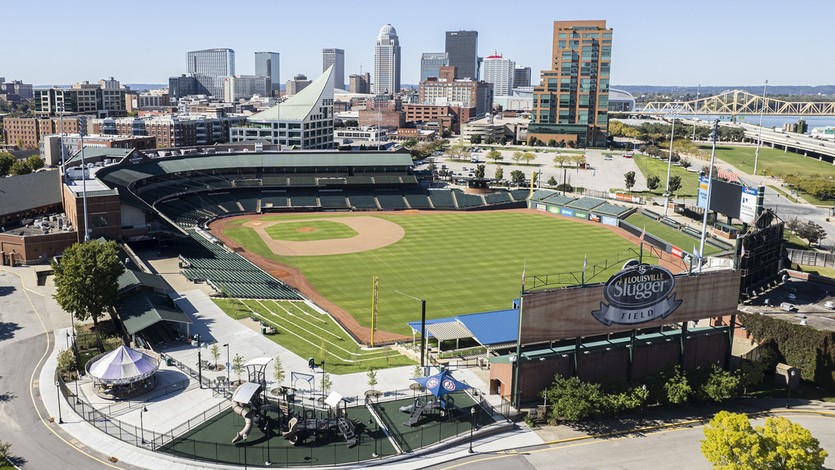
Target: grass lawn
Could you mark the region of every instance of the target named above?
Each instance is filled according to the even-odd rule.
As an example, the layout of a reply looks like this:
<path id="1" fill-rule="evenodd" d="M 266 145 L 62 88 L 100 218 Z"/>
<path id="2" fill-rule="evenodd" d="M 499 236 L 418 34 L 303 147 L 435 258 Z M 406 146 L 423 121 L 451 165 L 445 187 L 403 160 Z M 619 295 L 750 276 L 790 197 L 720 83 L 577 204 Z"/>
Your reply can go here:
<path id="1" fill-rule="evenodd" d="M 350 238 L 356 236 L 357 232 L 344 224 L 327 221 L 309 221 L 307 222 L 291 222 L 272 225 L 265 230 L 273 240 L 299 241 L 305 241 Z"/>
<path id="2" fill-rule="evenodd" d="M 633 158 L 636 164 L 645 177 L 654 175 L 660 177 L 660 182 L 659 187 L 652 193 L 658 195 L 662 195 L 666 186 L 667 165 L 667 161 L 656 159 L 643 155 L 635 154 Z M 697 195 L 698 187 L 698 173 L 689 172 L 684 167 L 672 165 L 671 170 L 671 176 L 681 176 L 681 187 L 675 196 L 678 197 L 692 197 Z"/>
<path id="3" fill-rule="evenodd" d="M 215 299 L 216 303 L 234 318 L 254 317 L 274 327 L 278 332 L 267 337 L 301 357 L 325 357 L 328 373 L 342 374 L 366 371 L 372 368 L 378 369 L 415 364 L 416 363 L 390 348 L 381 348 L 364 350 L 329 316 L 319 312 L 303 302 L 291 301 L 223 299 Z"/>
<path id="4" fill-rule="evenodd" d="M 699 239 L 653 219 L 638 213 L 635 213 L 627 217 L 626 221 L 637 227 L 642 228 L 646 227 L 647 233 L 651 234 L 688 252 L 692 250 L 694 245 L 698 247 Z M 722 250 L 707 243 L 705 245 L 705 255 L 711 255 L 719 252 Z"/>
<path id="5" fill-rule="evenodd" d="M 758 172 L 776 176 L 790 174 L 835 176 L 835 165 L 795 153 L 764 147 L 760 147 L 758 163 Z M 747 146 L 735 147 L 729 146 L 717 146 L 715 157 L 729 164 L 746 173 L 753 174 L 753 169 L 755 146 Z M 700 146 L 700 149 L 710 152 L 711 146 Z"/>
<path id="6" fill-rule="evenodd" d="M 790 201 L 794 203 L 797 203 L 797 198 L 793 196 L 788 192 L 784 189 L 777 186 L 769 185 L 768 184 L 767 188 L 774 191 L 779 194 L 785 197 Z"/>
<path id="7" fill-rule="evenodd" d="M 284 257 L 273 255 L 254 232 L 237 224 L 227 225 L 226 234 L 251 250 L 268 258 L 299 268 L 320 293 L 349 312 L 364 326 L 369 326 L 373 275 L 380 278 L 378 328 L 407 335 L 410 331 L 405 322 L 420 320 L 420 305 L 411 296 L 427 300 L 427 318 L 433 318 L 510 308 L 513 299 L 518 298 L 523 266 L 528 276 L 581 271 L 585 254 L 591 265 L 638 247 L 606 229 L 543 214 L 491 211 L 485 212 L 372 215 L 397 223 L 405 229 L 405 237 L 398 242 L 383 248 L 359 253 L 326 256 Z M 302 220 L 306 217 L 322 218 L 324 214 L 288 215 L 261 218 L 261 220 Z M 618 265 L 586 281 L 603 282 L 618 269 Z"/>
<path id="8" fill-rule="evenodd" d="M 801 269 L 805 272 L 810 273 L 817 274 L 817 275 L 831 278 L 835 278 L 835 268 L 815 266 L 800 265 Z"/>

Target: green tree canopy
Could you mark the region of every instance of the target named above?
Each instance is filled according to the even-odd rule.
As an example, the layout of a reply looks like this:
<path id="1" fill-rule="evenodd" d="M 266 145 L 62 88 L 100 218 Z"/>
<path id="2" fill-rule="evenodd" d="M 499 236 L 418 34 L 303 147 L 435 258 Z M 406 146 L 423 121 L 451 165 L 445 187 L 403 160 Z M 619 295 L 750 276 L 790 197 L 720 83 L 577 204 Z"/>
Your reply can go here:
<path id="1" fill-rule="evenodd" d="M 511 180 L 513 184 L 519 185 L 524 184 L 525 178 L 525 174 L 520 170 L 513 170 L 511 173 Z"/>
<path id="2" fill-rule="evenodd" d="M 502 166 L 497 166 L 495 172 L 494 178 L 495 180 L 499 180 L 503 179 L 503 170 Z"/>
<path id="3" fill-rule="evenodd" d="M 669 180 L 668 192 L 672 195 L 676 195 L 677 191 L 681 189 L 681 176 L 677 175 L 672 175 Z"/>
<path id="4" fill-rule="evenodd" d="M 81 243 L 76 243 L 65 250 L 60 262 L 52 264 L 55 274 L 56 292 L 54 296 L 60 306 L 82 322 L 91 316 L 96 327 L 100 317 L 109 309 L 113 308 L 117 302 L 118 278 L 124 271 L 123 265 L 119 262 L 117 244 L 112 241 L 104 242 L 88 241 Z"/>
<path id="5" fill-rule="evenodd" d="M 625 176 L 625 185 L 627 190 L 631 190 L 631 189 L 636 183 L 636 175 L 635 171 L 630 171 L 626 173 L 625 172 L 624 178 Z"/>
<path id="6" fill-rule="evenodd" d="M 485 165 L 483 164 L 478 164 L 475 170 L 474 175 L 476 178 L 483 179 L 485 175 Z"/>
<path id="7" fill-rule="evenodd" d="M 486 158 L 492 160 L 496 163 L 501 160 L 503 159 L 501 152 L 495 149 L 492 149 L 486 153 Z"/>
<path id="8" fill-rule="evenodd" d="M 14 156 L 7 152 L 0 151 L 0 177 L 8 175 L 10 171 L 11 167 L 16 161 Z"/>
<path id="9" fill-rule="evenodd" d="M 594 415 L 604 407 L 605 396 L 599 385 L 580 381 L 577 377 L 565 378 L 558 374 L 555 378 L 552 386 L 540 393 L 551 407 L 551 416 L 554 420 L 579 421 Z"/>
<path id="10" fill-rule="evenodd" d="M 651 191 L 657 189 L 660 183 L 660 179 L 659 176 L 655 175 L 650 175 L 652 176 L 647 177 L 647 188 Z"/>

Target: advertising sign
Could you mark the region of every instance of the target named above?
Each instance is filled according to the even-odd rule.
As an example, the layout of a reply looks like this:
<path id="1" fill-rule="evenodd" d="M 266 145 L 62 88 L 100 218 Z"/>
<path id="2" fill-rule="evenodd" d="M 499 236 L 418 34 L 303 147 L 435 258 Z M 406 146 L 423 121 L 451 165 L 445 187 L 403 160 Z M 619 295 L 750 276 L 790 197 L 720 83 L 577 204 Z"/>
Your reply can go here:
<path id="1" fill-rule="evenodd" d="M 602 216 L 601 219 L 601 223 L 606 224 L 604 225 L 618 226 L 618 220 L 616 217 L 608 216 Z"/>
<path id="2" fill-rule="evenodd" d="M 708 191 L 709 181 L 707 176 L 700 176 L 699 181 L 698 196 L 697 203 L 698 207 L 706 208 Z"/>
<path id="3" fill-rule="evenodd" d="M 586 212 L 576 211 L 575 209 L 574 214 L 574 216 L 578 218 L 586 219 L 588 218 L 588 214 Z"/>
<path id="4" fill-rule="evenodd" d="M 566 216 L 573 217 L 574 215 L 574 211 L 571 209 L 566 208 L 562 208 L 561 211 L 561 215 Z"/>
<path id="5" fill-rule="evenodd" d="M 589 220 L 596 222 L 600 222 L 600 218 L 598 215 L 594 214 L 590 214 L 589 216 Z"/>
<path id="6" fill-rule="evenodd" d="M 679 258 L 683 258 L 684 256 L 683 250 L 673 245 L 672 247 L 671 245 L 671 253 L 675 256 Z"/>
<path id="7" fill-rule="evenodd" d="M 668 317 L 679 307 L 682 301 L 677 299 L 673 291 L 675 284 L 675 278 L 668 270 L 660 266 L 638 265 L 621 271 L 610 278 L 604 286 L 603 295 L 606 302 L 600 302 L 600 309 L 591 312 L 593 317 L 601 323 L 608 326 L 614 323 L 625 325 L 634 325 Z"/>
<path id="8" fill-rule="evenodd" d="M 755 219 L 757 210 L 758 191 L 756 188 L 744 187 L 741 195 L 740 214 L 739 219 L 745 223 L 753 223 Z"/>
<path id="9" fill-rule="evenodd" d="M 536 206 L 536 210 L 541 211 L 546 211 L 546 205 L 544 204 L 537 203 Z"/>
<path id="10" fill-rule="evenodd" d="M 559 214 L 560 212 L 560 208 L 557 206 L 550 206 L 549 204 L 548 208 L 548 212 L 556 214 Z"/>

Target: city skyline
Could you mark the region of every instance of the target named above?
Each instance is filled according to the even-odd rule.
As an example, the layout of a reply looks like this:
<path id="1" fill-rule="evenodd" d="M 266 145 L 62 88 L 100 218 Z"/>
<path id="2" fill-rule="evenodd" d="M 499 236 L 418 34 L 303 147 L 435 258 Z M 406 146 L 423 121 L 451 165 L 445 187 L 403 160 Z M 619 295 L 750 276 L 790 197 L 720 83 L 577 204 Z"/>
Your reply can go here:
<path id="1" fill-rule="evenodd" d="M 410 14 L 408 10 L 391 11 L 390 4 L 372 0 L 351 11 L 338 2 L 327 0 L 317 3 L 316 12 L 308 5 L 243 2 L 238 9 L 262 20 L 242 32 L 229 28 L 230 17 L 213 14 L 218 8 L 193 8 L 191 4 L 150 0 L 136 5 L 151 11 L 165 11 L 168 18 L 189 19 L 178 28 L 169 28 L 167 23 L 141 25 L 142 41 L 121 41 L 114 32 L 111 41 L 97 39 L 94 48 L 83 41 L 70 51 L 57 55 L 54 50 L 68 25 L 91 24 L 120 25 L 127 18 L 101 1 L 93 1 L 90 8 L 62 10 L 62 15 L 47 15 L 35 35 L 26 21 L 9 21 L 5 30 L 8 37 L 28 37 L 26 47 L 6 48 L 0 70 L 0 76 L 39 85 L 68 84 L 112 76 L 124 83 L 166 83 L 168 77 L 182 75 L 187 51 L 227 47 L 235 51 L 237 74 L 254 74 L 253 53 L 267 49 L 281 54 L 281 83 L 299 73 L 315 77 L 321 69 L 321 48 L 334 47 L 345 50 L 345 75 L 373 71 L 375 36 L 386 22 L 397 29 L 402 50 L 402 83 L 415 85 L 419 81 L 421 53 L 444 51 L 445 31 L 478 30 L 478 55 L 483 57 L 497 51 L 521 67 L 531 67 L 533 85 L 539 82 L 540 71 L 548 69 L 553 21 L 605 19 L 619 37 L 612 54 L 612 83 L 624 85 L 757 85 L 767 80 L 773 85 L 823 85 L 835 83 L 835 66 L 819 58 L 827 56 L 826 43 L 819 38 L 834 10 L 835 5 L 820 2 L 806 9 L 789 9 L 775 1 L 753 2 L 701 2 L 698 7 L 650 1 L 637 6 L 606 0 L 587 5 L 532 1 L 523 6 L 536 12 L 535 16 L 518 9 L 511 15 L 496 15 L 496 9 L 481 2 L 456 2 L 444 5 L 444 15 Z M 223 33 L 210 36 L 189 32 L 188 23 Z M 774 32 L 799 23 L 804 27 L 793 29 L 791 41 Z M 61 6 L 57 1 L 46 1 L 44 8 Z M 315 26 L 318 34 L 305 33 Z"/>

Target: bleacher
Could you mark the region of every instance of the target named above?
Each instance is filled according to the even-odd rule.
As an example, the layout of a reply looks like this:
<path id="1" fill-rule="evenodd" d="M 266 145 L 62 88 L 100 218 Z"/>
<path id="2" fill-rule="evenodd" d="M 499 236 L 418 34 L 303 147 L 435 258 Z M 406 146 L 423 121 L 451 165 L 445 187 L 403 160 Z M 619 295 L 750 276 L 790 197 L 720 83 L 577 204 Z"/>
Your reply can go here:
<path id="1" fill-rule="evenodd" d="M 376 196 L 377 200 L 381 209 L 396 210 L 402 210 L 409 209 L 402 195 L 398 192 L 381 192 L 377 191 Z"/>
<path id="2" fill-rule="evenodd" d="M 366 194 L 357 192 L 348 194 L 349 206 L 359 209 L 378 209 L 378 206 L 376 200 L 373 195 Z"/>
<path id="3" fill-rule="evenodd" d="M 205 197 L 219 208 L 218 214 L 231 213 L 240 213 L 241 209 L 239 208 L 237 199 L 229 192 L 223 193 L 208 193 Z"/>
<path id="4" fill-rule="evenodd" d="M 404 196 L 404 198 L 412 209 L 431 209 L 432 207 L 428 199 L 426 194 L 422 192 L 407 192 Z"/>
<path id="5" fill-rule="evenodd" d="M 429 197 L 435 209 L 440 209 L 449 210 L 456 209 L 455 201 L 450 190 L 429 190 Z"/>
<path id="6" fill-rule="evenodd" d="M 466 193 L 459 191 L 454 191 L 454 195 L 456 199 L 458 208 L 467 208 L 480 207 L 484 206 L 484 202 L 483 198 L 479 195 L 475 195 Z"/>
<path id="7" fill-rule="evenodd" d="M 530 193 L 531 192 L 527 189 L 518 189 L 514 190 L 511 190 L 510 193 L 511 197 L 516 201 L 523 201 L 527 200 Z"/>
<path id="8" fill-rule="evenodd" d="M 484 197 L 485 202 L 489 205 L 500 204 L 504 204 L 513 202 L 510 196 L 507 192 L 500 192 L 496 193 L 486 194 Z"/>
<path id="9" fill-rule="evenodd" d="M 226 251 L 223 247 L 212 243 L 201 235 L 196 233 L 191 233 L 189 238 L 180 239 L 170 242 L 171 247 L 179 253 L 184 265 L 182 272 L 187 279 L 198 282 L 208 282 L 218 288 L 226 295 L 237 297 L 296 300 L 301 300 L 301 296 L 293 289 L 269 275 L 236 253 Z"/>
<path id="10" fill-rule="evenodd" d="M 262 176 L 262 186 L 288 186 L 288 177 L 281 175 L 282 176 L 276 175 L 266 175 Z"/>
<path id="11" fill-rule="evenodd" d="M 344 209 L 348 208 L 347 200 L 343 191 L 339 190 L 331 190 L 327 191 L 319 191 L 319 202 L 321 207 L 325 209 Z"/>
<path id="12" fill-rule="evenodd" d="M 309 207 L 314 208 L 319 206 L 318 198 L 315 191 L 297 191 L 293 192 L 290 198 L 290 203 L 292 207 Z"/>
<path id="13" fill-rule="evenodd" d="M 260 197 L 260 191 L 254 191 L 248 190 L 246 191 L 236 191 L 235 194 L 239 203 L 243 208 L 245 212 L 249 213 L 253 213 L 257 211 L 258 201 Z"/>
<path id="14" fill-rule="evenodd" d="M 376 184 L 401 184 L 400 176 L 386 175 L 379 175 L 373 177 L 373 182 Z"/>
<path id="15" fill-rule="evenodd" d="M 276 208 L 287 207 L 289 204 L 287 193 L 283 191 L 279 192 L 271 191 L 262 191 L 261 196 L 261 204 L 262 210 L 272 208 Z"/>
<path id="16" fill-rule="evenodd" d="M 311 187 L 316 185 L 316 178 L 312 176 L 292 176 L 288 178 L 288 186 L 300 186 Z"/>

